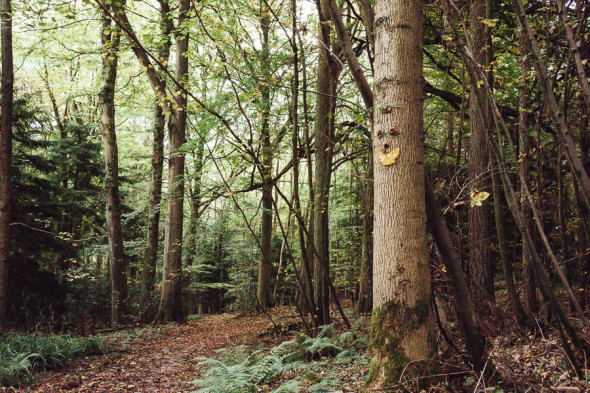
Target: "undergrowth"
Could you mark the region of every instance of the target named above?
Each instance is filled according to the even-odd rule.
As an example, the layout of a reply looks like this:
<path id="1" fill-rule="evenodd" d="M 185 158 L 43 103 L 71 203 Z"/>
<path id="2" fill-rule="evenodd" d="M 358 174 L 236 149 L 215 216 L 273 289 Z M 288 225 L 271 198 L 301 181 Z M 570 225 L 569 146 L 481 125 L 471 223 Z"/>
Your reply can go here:
<path id="1" fill-rule="evenodd" d="M 324 326 L 316 337 L 311 337 L 296 332 L 294 338 L 272 348 L 254 349 L 244 346 L 218 350 L 216 358 L 201 358 L 199 364 L 208 367 L 202 378 L 190 382 L 198 388 L 194 393 L 245 393 L 261 391 L 271 391 L 275 393 L 293 393 L 301 391 L 303 387 L 313 392 L 326 392 L 335 391 L 340 384 L 336 365 L 357 364 L 367 365 L 366 350 L 368 339 L 359 334 L 356 323 L 352 330 L 341 334 L 337 333 L 332 325 Z"/>
<path id="2" fill-rule="evenodd" d="M 9 334 L 0 337 L 0 387 L 24 385 L 30 382 L 35 371 L 61 368 L 70 361 L 81 356 L 102 354 L 106 352 L 106 345 L 102 338 L 95 336 L 81 338 L 64 335 L 45 335 L 41 334 L 23 335 Z"/>

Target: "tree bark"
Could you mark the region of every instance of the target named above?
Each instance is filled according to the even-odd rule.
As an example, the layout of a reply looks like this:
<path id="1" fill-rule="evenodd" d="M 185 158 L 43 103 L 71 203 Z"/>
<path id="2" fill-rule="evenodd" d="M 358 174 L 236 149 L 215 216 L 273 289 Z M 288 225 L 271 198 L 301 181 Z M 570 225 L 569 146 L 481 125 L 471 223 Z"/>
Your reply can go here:
<path id="1" fill-rule="evenodd" d="M 114 100 L 117 72 L 120 41 L 120 30 L 113 22 L 109 15 L 103 11 L 102 16 L 102 68 L 103 86 L 99 96 L 101 111 L 100 123 L 99 125 L 102 135 L 105 160 L 105 188 L 106 210 L 106 222 L 108 231 L 111 278 L 111 325 L 123 324 L 127 306 L 127 275 L 126 270 L 127 262 L 124 250 L 123 234 L 121 222 L 121 206 L 119 188 L 118 149 L 116 135 L 115 110 Z"/>
<path id="2" fill-rule="evenodd" d="M 176 101 L 176 106 L 171 113 L 168 124 L 169 140 L 169 173 L 168 184 L 170 190 L 167 205 L 165 232 L 164 256 L 162 290 L 159 309 L 155 318 L 155 322 L 184 321 L 184 315 L 182 301 L 182 254 L 184 198 L 184 179 L 185 157 L 182 146 L 186 143 L 187 97 L 184 88 L 187 84 L 189 63 L 188 59 L 189 35 L 186 24 L 190 7 L 190 0 L 179 0 L 179 10 L 178 25 L 175 32 L 176 44 L 176 68 L 175 77 L 179 84 L 175 89 Z"/>
<path id="3" fill-rule="evenodd" d="M 489 372 L 494 369 L 493 364 L 489 362 L 485 339 L 478 321 L 471 298 L 470 292 L 462 266 L 460 257 L 453 245 L 452 240 L 430 182 L 427 176 L 425 186 L 426 211 L 428 227 L 440 253 L 444 264 L 448 271 L 453 288 L 455 301 L 454 309 L 460 329 L 465 339 L 465 344 L 475 369 L 479 372 L 485 369 Z"/>
<path id="4" fill-rule="evenodd" d="M 494 214 L 496 225 L 498 245 L 506 286 L 508 296 L 511 308 L 517 320 L 519 327 L 524 330 L 531 328 L 528 318 L 521 301 L 515 285 L 513 274 L 512 262 L 509 255 L 508 244 L 506 237 L 505 220 L 502 209 L 504 203 L 502 184 L 497 169 L 493 169 L 492 176 L 494 203 Z"/>
<path id="5" fill-rule="evenodd" d="M 166 115 L 160 102 L 156 99 L 154 110 L 153 134 L 151 163 L 152 169 L 148 205 L 148 218 L 146 236 L 146 246 L 144 251 L 142 273 L 142 302 L 145 309 L 152 303 L 155 281 L 156 265 L 159 240 L 159 233 L 162 192 L 162 183 L 164 160 L 164 139 Z M 160 8 L 161 42 L 158 48 L 158 58 L 161 64 L 167 63 L 170 55 L 171 40 L 169 36 L 171 32 L 167 24 L 169 8 L 167 0 L 160 0 Z M 165 91 L 165 81 L 161 79 L 161 89 Z"/>
<path id="6" fill-rule="evenodd" d="M 373 150 L 371 145 L 368 150 L 368 154 L 367 167 L 365 175 L 361 180 L 362 204 L 363 211 L 362 232 L 361 269 L 359 283 L 359 292 L 356 310 L 361 313 L 371 312 L 373 305 L 372 293 L 373 289 L 373 244 L 374 214 L 373 210 L 374 200 L 373 175 L 374 177 L 373 162 Z M 372 144 L 371 140 L 368 144 Z"/>
<path id="7" fill-rule="evenodd" d="M 488 303 L 494 299 L 493 275 L 493 267 L 491 251 L 492 223 L 490 211 L 488 202 L 481 206 L 474 206 L 469 209 L 468 236 L 469 257 L 468 262 L 468 269 L 473 298 L 479 313 L 488 310 Z M 470 127 L 468 168 L 469 193 L 486 192 L 491 193 L 491 188 L 488 165 L 489 159 L 487 148 L 487 138 L 490 131 L 482 119 L 490 116 L 489 106 L 485 106 L 481 110 L 474 92 L 477 90 L 477 86 L 472 86 L 469 99 L 470 107 L 469 123 Z M 488 57 L 486 52 L 489 30 L 481 20 L 487 18 L 486 5 L 486 0 L 470 0 L 470 28 L 471 42 L 474 58 L 477 63 L 486 69 L 489 65 Z"/>
<path id="8" fill-rule="evenodd" d="M 262 190 L 262 202 L 261 235 L 260 241 L 261 247 L 261 251 L 259 267 L 257 295 L 258 301 L 258 306 L 263 309 L 270 307 L 272 304 L 272 297 L 270 281 L 272 270 L 272 262 L 271 258 L 272 246 L 272 234 L 273 230 L 272 219 L 273 199 L 272 192 L 273 188 L 272 181 L 272 162 L 273 158 L 270 134 L 270 88 L 268 80 L 270 75 L 269 52 L 270 14 L 268 10 L 264 10 L 260 21 L 262 34 L 262 43 L 261 58 L 262 76 L 263 80 L 260 84 L 261 102 L 261 130 L 262 152 L 262 165 L 261 172 L 263 185 Z"/>
<path id="9" fill-rule="evenodd" d="M 185 235 L 185 266 L 189 266 L 193 265 L 194 260 L 197 247 L 197 230 L 199 225 L 199 221 L 201 204 L 201 194 L 202 172 L 204 161 L 204 157 L 205 139 L 198 137 L 199 138 L 196 155 L 194 158 L 194 170 L 191 182 L 193 184 L 189 193 L 190 203 L 190 212 L 189 223 Z"/>
<path id="10" fill-rule="evenodd" d="M 522 31 L 519 31 L 519 45 L 521 61 L 521 82 L 519 90 L 519 115 L 518 120 L 519 150 L 519 163 L 520 178 L 525 181 L 520 183 L 521 208 L 525 219 L 525 223 L 529 228 L 526 230 L 530 231 L 531 209 L 526 198 L 522 198 L 525 192 L 524 189 L 529 178 L 530 166 L 530 159 L 529 155 L 530 151 L 529 123 L 530 107 L 530 90 L 528 82 L 531 71 L 530 60 L 525 38 Z M 523 276 L 525 297 L 527 304 L 528 312 L 532 314 L 538 313 L 539 308 L 536 285 L 532 265 L 531 256 L 527 248 L 523 241 L 522 250 Z"/>
<path id="11" fill-rule="evenodd" d="M 10 0 L 2 0 L 0 6 L 0 33 L 2 61 L 0 116 L 1 120 L 0 127 L 0 333 L 8 327 L 8 285 L 9 279 L 8 274 L 10 239 L 10 227 L 12 194 L 11 179 L 12 145 L 13 105 L 13 93 L 14 79 L 12 33 L 12 9 Z"/>
<path id="12" fill-rule="evenodd" d="M 336 87 L 341 69 L 340 65 L 331 55 L 330 21 L 329 14 L 330 10 L 328 0 L 317 0 L 320 28 L 320 36 L 318 42 L 319 51 L 316 107 L 315 114 L 315 169 L 314 178 L 313 237 L 317 254 L 314 259 L 314 301 L 316 308 L 317 321 L 321 326 L 330 322 L 329 307 L 330 292 L 329 283 L 329 211 L 328 206 L 334 143 L 334 124 Z"/>
<path id="13" fill-rule="evenodd" d="M 374 150 L 375 195 L 373 299 L 374 303 L 370 336 L 370 369 L 367 381 L 367 390 L 380 390 L 399 383 L 400 375 L 412 379 L 431 374 L 436 368 L 436 348 L 426 233 L 424 153 L 422 121 L 423 117 L 423 80 L 422 45 L 423 25 L 422 2 L 417 0 L 398 2 L 377 0 L 375 11 L 375 103 L 373 144 Z M 430 383 L 427 378 L 417 380 L 420 385 Z M 400 155 L 394 160 L 396 150 Z"/>

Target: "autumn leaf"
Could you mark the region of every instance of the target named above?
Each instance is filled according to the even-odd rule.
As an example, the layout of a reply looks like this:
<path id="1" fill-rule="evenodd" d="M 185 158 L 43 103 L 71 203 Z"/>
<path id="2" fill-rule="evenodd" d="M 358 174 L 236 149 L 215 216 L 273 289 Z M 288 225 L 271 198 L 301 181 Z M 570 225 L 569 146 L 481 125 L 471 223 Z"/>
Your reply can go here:
<path id="1" fill-rule="evenodd" d="M 378 150 L 377 153 L 380 161 L 383 165 L 387 166 L 391 165 L 395 163 L 400 153 L 400 149 L 398 148 L 393 148 L 389 153 L 385 153 L 381 151 Z"/>
<path id="2" fill-rule="evenodd" d="M 484 191 L 482 192 L 472 192 L 470 195 L 470 205 L 471 207 L 478 206 L 482 206 L 482 202 L 486 200 L 490 195 L 490 193 Z"/>

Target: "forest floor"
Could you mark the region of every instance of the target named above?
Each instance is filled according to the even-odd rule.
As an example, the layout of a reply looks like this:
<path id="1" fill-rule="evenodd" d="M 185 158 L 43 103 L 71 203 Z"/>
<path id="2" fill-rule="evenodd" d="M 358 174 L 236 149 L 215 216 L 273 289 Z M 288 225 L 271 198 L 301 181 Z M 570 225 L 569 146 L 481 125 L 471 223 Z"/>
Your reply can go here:
<path id="1" fill-rule="evenodd" d="M 108 393 L 135 392 L 183 393 L 196 390 L 188 382 L 195 379 L 199 373 L 199 358 L 213 356 L 215 350 L 243 345 L 275 345 L 288 337 L 287 333 L 269 334 L 261 335 L 261 332 L 270 332 L 273 325 L 267 316 L 263 314 L 240 316 L 233 314 L 221 314 L 208 316 L 180 325 L 171 325 L 114 333 L 110 335 L 111 351 L 103 356 L 88 357 L 78 360 L 58 371 L 48 371 L 36 376 L 34 384 L 24 388 L 0 388 L 0 392 L 47 393 Z M 273 312 L 273 319 L 284 321 L 288 316 L 287 309 L 280 308 Z"/>
<path id="2" fill-rule="evenodd" d="M 203 377 L 209 366 L 200 364 L 204 357 L 217 358 L 219 349 L 228 348 L 230 353 L 240 351 L 240 345 L 255 348 L 271 348 L 294 338 L 292 331 L 301 331 L 302 327 L 294 309 L 287 307 L 278 307 L 265 314 L 238 315 L 230 313 L 206 316 L 181 325 L 151 326 L 105 334 L 109 349 L 105 355 L 85 357 L 74 361 L 58 371 L 48 371 L 35 375 L 33 384 L 22 388 L 0 388 L 0 393 L 16 392 L 23 393 L 130 393 L 187 393 L 198 389 L 189 382 Z M 546 333 L 524 334 L 506 324 L 490 340 L 490 356 L 506 382 L 512 381 L 518 388 L 496 388 L 480 382 L 477 374 L 465 370 L 458 354 L 442 341 L 439 353 L 444 360 L 442 370 L 449 377 L 431 392 L 478 392 L 505 393 L 516 391 L 531 393 L 567 392 L 576 393 L 590 392 L 589 384 L 590 372 L 586 366 L 586 378 L 574 378 L 567 370 L 567 361 L 560 347 L 556 332 L 549 328 L 544 329 Z M 296 368 L 283 372 L 268 385 L 261 387 L 257 391 L 271 392 L 283 383 L 296 379 L 300 381 L 302 390 L 288 390 L 301 392 L 322 391 L 312 387 L 318 381 L 331 379 L 332 392 L 361 392 L 368 366 L 366 356 L 362 356 L 344 365 L 331 360 L 316 359 L 306 368 Z M 362 318 L 356 332 L 366 338 L 367 318 Z M 343 323 L 336 318 L 336 335 L 345 331 Z"/>

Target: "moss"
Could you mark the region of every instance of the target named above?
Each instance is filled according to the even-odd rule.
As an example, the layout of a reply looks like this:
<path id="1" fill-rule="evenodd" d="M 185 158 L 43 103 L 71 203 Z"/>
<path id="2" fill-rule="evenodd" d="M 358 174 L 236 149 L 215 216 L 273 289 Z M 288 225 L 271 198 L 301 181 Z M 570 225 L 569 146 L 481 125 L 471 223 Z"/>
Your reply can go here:
<path id="1" fill-rule="evenodd" d="M 425 296 L 410 308 L 395 301 L 389 301 L 373 310 L 370 328 L 370 335 L 371 341 L 370 346 L 371 362 L 367 382 L 367 387 L 377 387 L 382 388 L 398 384 L 402 371 L 409 377 L 417 375 L 424 375 L 424 371 L 430 371 L 433 367 L 433 362 L 425 362 L 413 363 L 411 368 L 406 368 L 410 360 L 401 344 L 401 339 L 408 333 L 414 331 L 430 319 L 431 315 L 432 300 L 430 296 Z M 435 334 L 429 334 L 428 339 L 432 344 L 431 348 L 435 348 Z"/>

